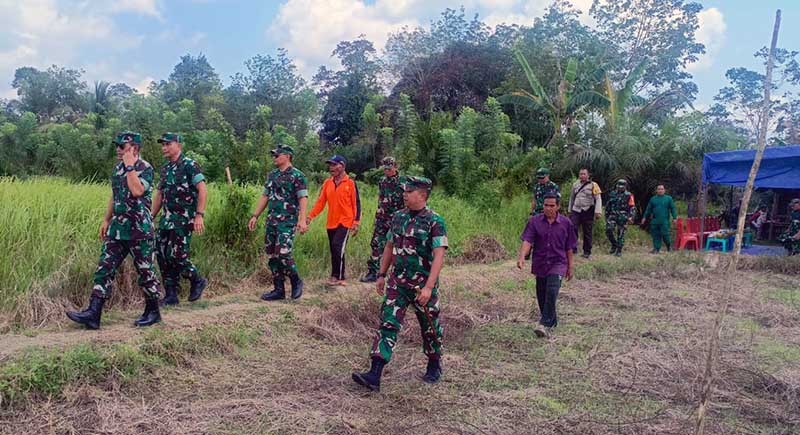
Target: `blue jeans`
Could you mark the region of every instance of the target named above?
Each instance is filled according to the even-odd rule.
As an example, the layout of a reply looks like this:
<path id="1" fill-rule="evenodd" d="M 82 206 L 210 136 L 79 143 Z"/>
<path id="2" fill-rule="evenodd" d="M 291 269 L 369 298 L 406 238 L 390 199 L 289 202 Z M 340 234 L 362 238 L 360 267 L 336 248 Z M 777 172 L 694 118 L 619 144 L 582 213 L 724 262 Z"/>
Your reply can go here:
<path id="1" fill-rule="evenodd" d="M 560 275 L 553 274 L 543 277 L 536 277 L 536 284 L 537 301 L 541 315 L 540 324 L 546 327 L 552 327 L 557 326 L 557 321 L 556 302 L 560 288 L 562 278 Z"/>

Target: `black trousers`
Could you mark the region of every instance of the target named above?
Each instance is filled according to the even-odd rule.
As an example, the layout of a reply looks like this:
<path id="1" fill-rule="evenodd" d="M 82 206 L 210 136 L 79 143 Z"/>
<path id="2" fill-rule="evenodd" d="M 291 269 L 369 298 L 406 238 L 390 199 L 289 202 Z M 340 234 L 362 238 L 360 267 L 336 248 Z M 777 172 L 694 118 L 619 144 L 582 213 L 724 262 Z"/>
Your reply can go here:
<path id="1" fill-rule="evenodd" d="M 537 300 L 541 315 L 540 324 L 546 327 L 553 327 L 557 326 L 557 321 L 556 302 L 560 288 L 562 276 L 553 274 L 542 277 L 536 277 L 536 286 Z"/>
<path id="2" fill-rule="evenodd" d="M 345 251 L 347 242 L 349 235 L 349 228 L 340 225 L 334 229 L 327 229 L 328 238 L 331 255 L 331 267 L 332 265 L 331 277 L 341 280 L 345 280 Z"/>
<path id="3" fill-rule="evenodd" d="M 583 253 L 587 255 L 591 255 L 593 240 L 592 236 L 593 232 L 593 225 L 595 217 L 594 214 L 594 207 L 590 207 L 589 209 L 579 212 L 572 211 L 570 215 L 570 219 L 574 227 L 577 239 L 580 230 L 582 230 L 583 244 Z"/>

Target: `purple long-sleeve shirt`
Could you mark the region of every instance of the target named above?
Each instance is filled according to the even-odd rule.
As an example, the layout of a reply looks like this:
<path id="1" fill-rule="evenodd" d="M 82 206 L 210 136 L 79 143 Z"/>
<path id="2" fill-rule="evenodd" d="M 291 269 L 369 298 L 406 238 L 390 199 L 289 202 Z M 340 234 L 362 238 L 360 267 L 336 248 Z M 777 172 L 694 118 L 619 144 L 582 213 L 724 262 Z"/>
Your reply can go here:
<path id="1" fill-rule="evenodd" d="M 565 276 L 568 266 L 567 253 L 577 246 L 577 238 L 571 222 L 567 217 L 558 214 L 553 224 L 549 223 L 545 215 L 543 213 L 532 216 L 529 220 L 520 238 L 522 241 L 526 241 L 533 245 L 532 265 L 531 272 L 538 277 L 544 277 L 548 275 L 556 275 Z"/>

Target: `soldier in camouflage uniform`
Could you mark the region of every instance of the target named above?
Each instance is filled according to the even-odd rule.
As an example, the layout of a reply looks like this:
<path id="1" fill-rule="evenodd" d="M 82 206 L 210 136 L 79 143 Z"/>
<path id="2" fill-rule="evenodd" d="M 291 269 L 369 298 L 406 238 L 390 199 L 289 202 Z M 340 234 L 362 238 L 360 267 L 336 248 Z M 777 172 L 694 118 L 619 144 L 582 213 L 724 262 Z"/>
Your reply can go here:
<path id="1" fill-rule="evenodd" d="M 379 183 L 379 190 L 378 207 L 375 216 L 375 221 L 373 234 L 370 245 L 371 247 L 371 256 L 367 263 L 368 267 L 368 273 L 359 281 L 364 282 L 375 282 L 377 279 L 377 273 L 380 266 L 379 262 L 381 258 L 385 244 L 385 236 L 390 227 L 392 215 L 397 211 L 403 208 L 403 188 L 401 182 L 401 178 L 398 172 L 396 162 L 393 157 L 385 157 L 382 161 L 384 176 Z"/>
<path id="2" fill-rule="evenodd" d="M 117 157 L 120 161 L 115 167 L 111 177 L 112 193 L 100 232 L 100 236 L 104 243 L 98 267 L 94 275 L 94 286 L 89 307 L 85 311 L 65 313 L 71 320 L 84 325 L 89 329 L 99 329 L 103 304 L 111 295 L 113 279 L 117 269 L 127 255 L 132 255 L 139 276 L 138 283 L 145 293 L 146 301 L 145 311 L 135 323 L 136 326 L 148 326 L 161 321 L 158 303 L 159 293 L 159 283 L 156 276 L 153 263 L 154 232 L 150 210 L 152 186 L 154 171 L 151 165 L 139 157 L 139 150 L 141 146 L 141 137 L 138 133 L 124 132 L 115 137 L 114 143 L 117 148 Z"/>
<path id="3" fill-rule="evenodd" d="M 206 206 L 207 190 L 204 176 L 199 165 L 182 153 L 182 137 L 174 133 L 165 133 L 158 141 L 162 146 L 162 151 L 168 160 L 167 164 L 163 166 L 160 172 L 160 179 L 154 201 L 152 214 L 155 219 L 163 206 L 164 213 L 160 220 L 157 238 L 157 257 L 162 276 L 165 293 L 162 305 L 175 305 L 179 303 L 178 294 L 180 290 L 180 277 L 188 278 L 191 284 L 188 300 L 191 302 L 199 299 L 207 285 L 208 281 L 200 275 L 190 259 L 190 249 L 192 234 L 195 230 L 200 235 L 204 230 L 204 211 Z"/>
<path id="4" fill-rule="evenodd" d="M 289 277 L 292 288 L 291 299 L 297 299 L 302 295 L 303 283 L 299 276 L 296 264 L 292 256 L 295 232 L 305 233 L 308 229 L 306 218 L 308 195 L 307 181 L 303 173 L 291 165 L 294 152 L 290 146 L 280 145 L 271 151 L 273 162 L 276 167 L 268 176 L 264 190 L 255 211 L 248 224 L 248 228 L 252 231 L 256 228 L 258 217 L 268 207 L 268 215 L 266 220 L 265 243 L 266 253 L 270 258 L 268 263 L 273 276 L 274 290 L 263 294 L 261 298 L 267 301 L 285 299 L 285 278 Z"/>
<path id="5" fill-rule="evenodd" d="M 792 209 L 790 216 L 790 223 L 788 228 L 778 238 L 787 251 L 787 255 L 791 256 L 800 254 L 800 199 L 795 198 L 790 202 L 790 206 Z"/>
<path id="6" fill-rule="evenodd" d="M 391 226 L 386 236 L 386 244 L 382 258 L 377 283 L 377 294 L 384 296 L 381 312 L 381 325 L 373 344 L 371 355 L 371 370 L 364 373 L 353 373 L 352 377 L 354 381 L 374 391 L 380 390 L 380 379 L 384 365 L 390 361 L 407 308 L 412 305 L 422 330 L 423 350 L 428 357 L 426 372 L 422 379 L 428 383 L 437 383 L 441 375 L 442 329 L 439 320 L 438 278 L 444 261 L 445 252 L 448 246 L 446 226 L 443 218 L 426 206 L 431 189 L 431 180 L 421 177 L 406 177 L 404 181 L 404 202 L 406 207 L 393 215 Z M 393 266 L 384 295 L 385 278 L 391 266 Z"/>
<path id="7" fill-rule="evenodd" d="M 544 196 L 549 193 L 552 193 L 556 195 L 560 202 L 561 196 L 559 185 L 550 180 L 550 172 L 548 168 L 543 167 L 538 169 L 536 173 L 537 183 L 534 185 L 533 190 L 531 210 L 532 210 L 531 215 L 541 214 L 543 211 Z"/>
<path id="8" fill-rule="evenodd" d="M 621 179 L 616 182 L 616 189 L 610 192 L 609 196 L 609 200 L 606 206 L 606 234 L 611 245 L 611 249 L 610 253 L 616 256 L 621 256 L 624 245 L 625 238 L 626 224 L 632 223 L 635 213 L 635 203 L 633 194 L 627 191 L 627 180 Z"/>

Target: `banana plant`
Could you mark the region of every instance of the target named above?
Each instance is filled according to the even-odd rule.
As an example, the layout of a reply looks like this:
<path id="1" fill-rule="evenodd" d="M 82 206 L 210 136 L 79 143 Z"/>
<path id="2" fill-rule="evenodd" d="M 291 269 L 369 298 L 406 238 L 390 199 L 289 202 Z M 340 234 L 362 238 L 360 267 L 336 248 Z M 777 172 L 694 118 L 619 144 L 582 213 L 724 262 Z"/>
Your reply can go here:
<path id="1" fill-rule="evenodd" d="M 528 63 L 525 57 L 520 50 L 514 49 L 514 56 L 525 74 L 530 90 L 521 89 L 502 96 L 498 99 L 501 103 L 515 105 L 536 111 L 543 112 L 549 119 L 553 130 L 553 134 L 546 143 L 546 147 L 568 133 L 578 114 L 585 109 L 606 109 L 610 103 L 609 99 L 596 90 L 586 90 L 575 93 L 575 85 L 578 69 L 578 61 L 572 57 L 568 61 L 562 77 L 559 81 L 555 95 L 549 95 Z"/>

